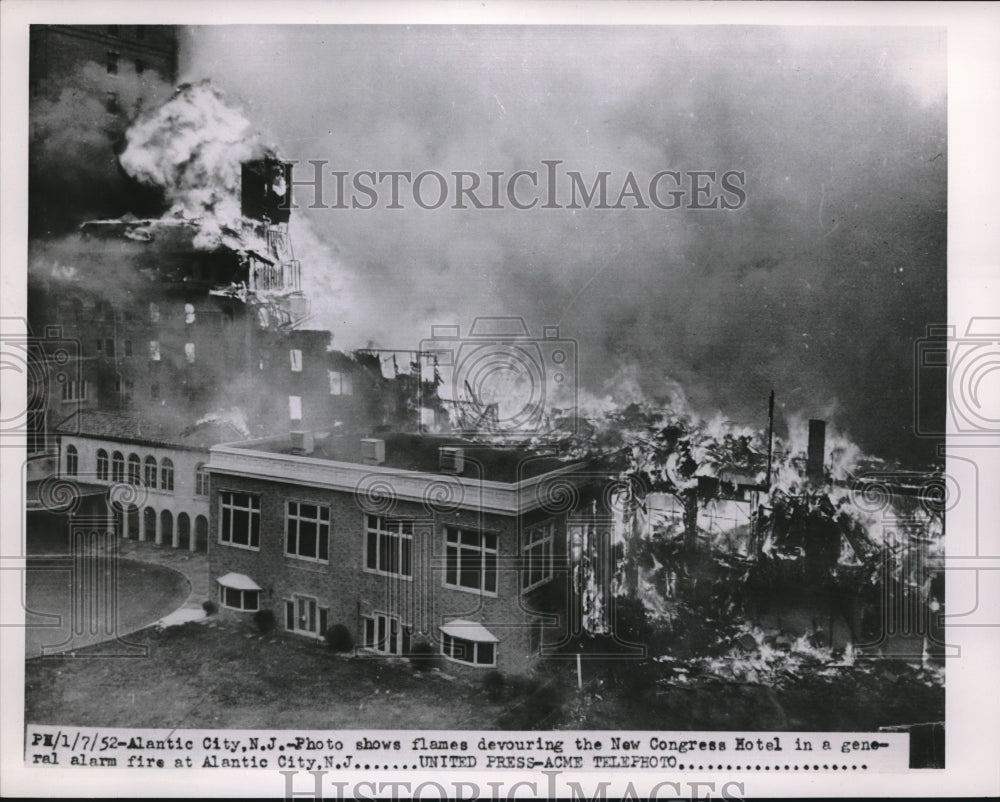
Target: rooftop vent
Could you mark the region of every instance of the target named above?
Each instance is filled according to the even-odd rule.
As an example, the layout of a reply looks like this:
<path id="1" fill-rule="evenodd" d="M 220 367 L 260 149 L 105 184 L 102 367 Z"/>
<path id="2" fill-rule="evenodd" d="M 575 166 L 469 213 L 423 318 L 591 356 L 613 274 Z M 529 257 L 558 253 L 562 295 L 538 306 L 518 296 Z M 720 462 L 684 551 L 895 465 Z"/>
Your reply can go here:
<path id="1" fill-rule="evenodd" d="M 385 461 L 385 440 L 376 438 L 362 438 L 361 445 L 362 460 L 365 464 L 372 465 L 382 465 Z"/>
<path id="2" fill-rule="evenodd" d="M 459 447 L 440 447 L 439 452 L 439 467 L 441 472 L 452 474 L 461 474 L 464 469 L 464 449 Z"/>
<path id="3" fill-rule="evenodd" d="M 308 455 L 312 454 L 314 450 L 314 436 L 312 432 L 297 430 L 290 431 L 291 451 L 296 454 Z"/>

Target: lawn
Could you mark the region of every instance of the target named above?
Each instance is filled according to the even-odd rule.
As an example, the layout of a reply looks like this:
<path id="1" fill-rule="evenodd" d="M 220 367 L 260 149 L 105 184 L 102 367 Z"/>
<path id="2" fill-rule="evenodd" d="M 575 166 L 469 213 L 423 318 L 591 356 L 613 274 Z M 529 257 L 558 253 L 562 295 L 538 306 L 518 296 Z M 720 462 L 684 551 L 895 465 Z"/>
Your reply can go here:
<path id="1" fill-rule="evenodd" d="M 29 723 L 157 728 L 334 729 L 512 729 L 761 730 L 872 731 L 878 727 L 944 719 L 944 689 L 939 676 L 899 663 L 860 663 L 850 667 L 802 666 L 772 685 L 727 679 L 686 665 L 656 663 L 604 665 L 585 660 L 583 691 L 576 690 L 574 663 L 562 661 L 547 664 L 533 680 L 499 682 L 497 674 L 455 678 L 434 670 L 419 673 L 405 660 L 335 655 L 321 642 L 284 634 L 260 635 L 249 622 L 235 623 L 214 618 L 165 630 L 145 629 L 128 639 L 149 646 L 148 658 L 88 659 L 83 649 L 76 658 L 43 657 L 26 664 L 26 719 Z"/>
<path id="2" fill-rule="evenodd" d="M 486 700 L 480 683 L 449 677 L 436 671 L 416 672 L 406 661 L 334 655 L 320 642 L 284 634 L 260 635 L 248 625 L 214 620 L 161 630 L 151 628 L 131 636 L 129 640 L 149 645 L 149 657 L 124 659 L 87 659 L 85 650 L 75 659 L 45 657 L 26 664 L 26 721 L 86 726 L 116 726 L 158 728 L 230 728 L 327 729 L 399 728 L 422 729 L 497 729 L 508 704 Z"/>

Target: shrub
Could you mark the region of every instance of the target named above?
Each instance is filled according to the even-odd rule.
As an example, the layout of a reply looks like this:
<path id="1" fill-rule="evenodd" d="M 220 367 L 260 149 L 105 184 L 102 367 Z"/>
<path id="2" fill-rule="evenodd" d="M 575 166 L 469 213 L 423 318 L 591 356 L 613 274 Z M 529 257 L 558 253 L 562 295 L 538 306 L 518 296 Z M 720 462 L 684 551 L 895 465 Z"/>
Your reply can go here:
<path id="1" fill-rule="evenodd" d="M 505 697 L 506 681 L 504 675 L 497 671 L 491 671 L 483 677 L 482 686 L 488 698 L 491 702 L 499 702 Z"/>
<path id="2" fill-rule="evenodd" d="M 354 645 L 352 635 L 346 626 L 342 624 L 335 624 L 329 626 L 325 634 L 325 638 L 328 646 L 333 652 L 349 652 L 353 650 Z"/>
<path id="3" fill-rule="evenodd" d="M 265 609 L 266 610 L 260 610 L 254 614 L 253 619 L 259 631 L 263 634 L 268 634 L 274 630 L 276 626 L 276 620 L 273 611 Z"/>
<path id="4" fill-rule="evenodd" d="M 409 657 L 411 663 L 416 670 L 421 671 L 427 670 L 431 668 L 436 664 L 438 655 L 435 647 L 430 641 L 423 639 L 419 639 L 412 642 Z"/>
<path id="5" fill-rule="evenodd" d="M 215 601 L 207 600 L 202 603 L 202 607 L 207 616 L 211 616 L 217 613 L 218 607 Z"/>

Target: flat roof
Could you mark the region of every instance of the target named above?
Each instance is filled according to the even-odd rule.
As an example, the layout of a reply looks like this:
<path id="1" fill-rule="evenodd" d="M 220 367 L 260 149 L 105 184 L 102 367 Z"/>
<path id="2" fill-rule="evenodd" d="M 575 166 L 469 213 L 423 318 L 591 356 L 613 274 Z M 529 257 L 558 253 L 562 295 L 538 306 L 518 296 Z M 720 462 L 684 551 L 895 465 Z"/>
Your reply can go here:
<path id="1" fill-rule="evenodd" d="M 385 460 L 382 467 L 441 475 L 439 449 L 446 446 L 463 448 L 464 468 L 459 476 L 495 482 L 514 483 L 565 467 L 580 461 L 537 455 L 525 448 L 478 442 L 457 438 L 423 434 L 387 433 L 372 435 L 361 433 L 313 433 L 314 444 L 312 453 L 307 454 L 293 448 L 291 437 L 285 436 L 248 442 L 227 444 L 230 448 L 285 455 L 298 456 L 343 463 L 366 464 L 362 454 L 362 438 L 373 438 L 385 441 Z"/>

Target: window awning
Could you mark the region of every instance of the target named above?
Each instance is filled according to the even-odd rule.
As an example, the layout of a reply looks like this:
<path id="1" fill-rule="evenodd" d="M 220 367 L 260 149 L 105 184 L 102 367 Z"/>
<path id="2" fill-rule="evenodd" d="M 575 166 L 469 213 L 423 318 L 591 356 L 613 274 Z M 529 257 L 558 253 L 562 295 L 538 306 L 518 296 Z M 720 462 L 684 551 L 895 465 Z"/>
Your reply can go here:
<path id="1" fill-rule="evenodd" d="M 480 624 L 466 620 L 456 619 L 443 624 L 439 628 L 442 632 L 452 637 L 475 642 L 497 643 L 498 639 L 484 627 Z"/>
<path id="2" fill-rule="evenodd" d="M 246 575 L 237 573 L 230 572 L 222 576 L 217 579 L 218 584 L 226 587 L 238 590 L 254 590 L 258 591 L 262 588 Z"/>

